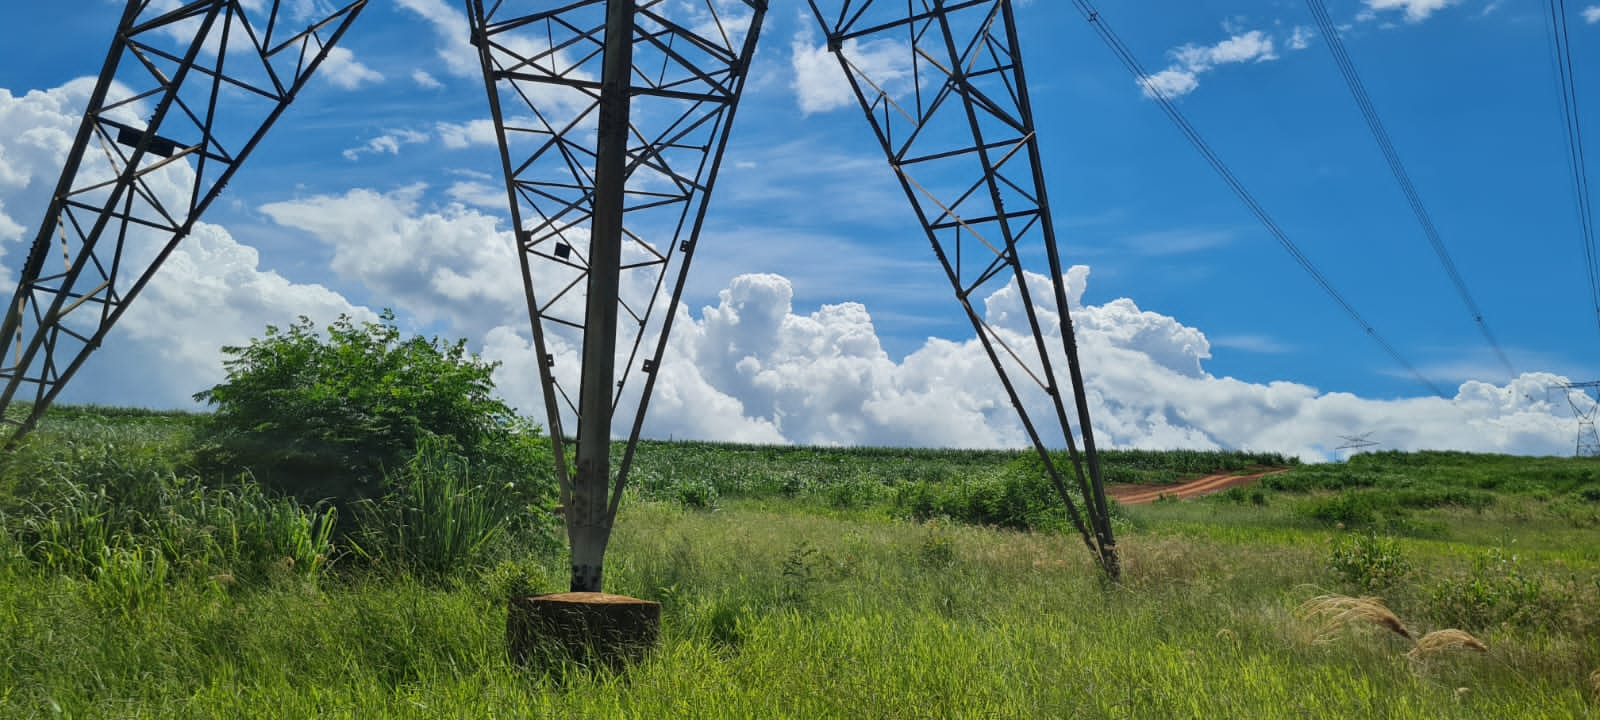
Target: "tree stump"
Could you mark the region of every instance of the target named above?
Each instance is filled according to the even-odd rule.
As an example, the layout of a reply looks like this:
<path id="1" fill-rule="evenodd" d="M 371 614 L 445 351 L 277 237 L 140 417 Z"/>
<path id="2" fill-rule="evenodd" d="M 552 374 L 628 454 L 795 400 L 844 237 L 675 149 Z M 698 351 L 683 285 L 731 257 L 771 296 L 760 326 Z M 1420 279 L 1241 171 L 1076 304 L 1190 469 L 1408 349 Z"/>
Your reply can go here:
<path id="1" fill-rule="evenodd" d="M 591 592 L 569 592 L 533 597 L 513 598 L 509 603 L 507 626 L 508 647 L 513 661 L 523 665 L 542 659 L 572 659 L 587 665 L 604 665 L 616 671 L 641 659 L 658 643 L 660 623 L 660 603 L 623 596 Z"/>

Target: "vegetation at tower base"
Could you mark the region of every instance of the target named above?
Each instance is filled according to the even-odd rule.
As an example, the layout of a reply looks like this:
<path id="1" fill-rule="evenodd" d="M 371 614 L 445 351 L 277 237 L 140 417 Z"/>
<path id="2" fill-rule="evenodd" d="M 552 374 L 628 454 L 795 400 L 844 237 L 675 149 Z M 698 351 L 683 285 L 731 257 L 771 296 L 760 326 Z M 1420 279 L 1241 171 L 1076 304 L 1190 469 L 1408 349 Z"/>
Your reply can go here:
<path id="1" fill-rule="evenodd" d="M 561 545 L 495 536 L 487 554 L 437 572 L 394 554 L 366 563 L 325 522 L 326 512 L 234 479 L 193 474 L 194 438 L 205 416 L 64 408 L 53 409 L 38 432 L 0 466 L 0 717 L 926 717 L 1577 718 L 1597 713 L 1590 677 L 1600 665 L 1600 468 L 1592 460 L 1433 453 L 1374 453 L 1336 464 L 1298 466 L 1255 486 L 1261 501 L 1232 494 L 1119 508 L 1124 583 L 1107 589 L 1071 532 L 998 528 L 947 516 L 918 521 L 895 497 L 918 484 L 946 486 L 950 497 L 982 493 L 1026 452 L 788 447 L 652 442 L 639 448 L 640 479 L 617 524 L 607 581 L 611 591 L 657 603 L 663 622 L 659 647 L 620 679 L 599 664 L 518 665 L 507 655 L 508 598 L 559 592 L 569 580 Z M 1358 528 L 1302 513 L 1301 506 L 1349 493 L 1451 490 L 1484 491 L 1490 503 L 1399 505 Z M 1392 613 L 1417 642 L 1372 623 L 1362 607 Z M 1128 462 L 1160 466 L 1166 453 L 1127 451 Z M 437 472 L 440 458 L 424 456 L 406 470 L 419 476 Z M 1327 605 L 1348 623 L 1304 612 Z M 718 495 L 685 493 L 695 477 Z"/>

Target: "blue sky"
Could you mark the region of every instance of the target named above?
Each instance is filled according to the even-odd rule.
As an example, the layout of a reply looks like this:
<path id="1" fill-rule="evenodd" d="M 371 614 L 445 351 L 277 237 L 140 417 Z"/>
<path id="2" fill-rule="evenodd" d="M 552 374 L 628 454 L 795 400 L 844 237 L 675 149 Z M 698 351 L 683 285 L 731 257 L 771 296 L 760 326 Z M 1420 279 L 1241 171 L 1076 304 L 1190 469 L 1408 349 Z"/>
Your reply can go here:
<path id="1" fill-rule="evenodd" d="M 1107 0 L 1099 8 L 1148 69 L 1178 96 L 1176 102 L 1252 192 L 1351 303 L 1411 361 L 1451 394 L 1473 380 L 1528 399 L 1552 376 L 1586 381 L 1600 369 L 1591 359 L 1600 339 L 1591 311 L 1544 5 L 1481 0 L 1332 0 L 1327 4 L 1368 90 L 1463 276 L 1518 373 L 1504 373 L 1453 291 L 1374 144 L 1303 2 L 1134 3 Z M 1427 394 L 1322 293 L 1216 177 L 1068 2 L 1033 0 L 1016 10 L 1064 261 L 1090 267 L 1083 304 L 1102 309 L 1121 298 L 1158 317 L 1168 337 L 1185 328 L 1203 334 L 1206 351 L 1194 351 L 1206 377 L 1258 389 L 1291 382 L 1312 399 L 1347 395 L 1393 409 Z M 356 203 L 380 217 L 437 218 L 446 225 L 503 216 L 495 148 L 472 140 L 473 123 L 487 116 L 481 80 L 461 62 L 457 3 L 440 0 L 375 0 L 344 43 L 351 54 L 303 94 L 206 219 L 260 254 L 254 272 L 275 274 L 298 286 L 320 285 L 357 307 L 396 306 L 415 327 L 471 336 L 522 322 L 437 309 L 422 296 L 394 298 L 398 271 L 377 272 L 316 216 Z M 797 319 L 842 303 L 862 303 L 889 365 L 903 374 L 933 337 L 959 343 L 971 335 L 858 108 L 827 101 L 843 78 L 812 72 L 803 62 L 821 43 L 803 2 L 773 3 L 690 285 L 690 310 L 717 306 L 742 274 L 770 273 L 786 278 Z M 11 3 L 0 14 L 0 84 L 15 101 L 96 73 L 121 3 L 87 0 L 79 3 Z M 1600 4 L 1569 4 L 1573 54 L 1593 166 L 1600 144 Z M 1273 442 L 1265 430 L 1235 439 L 1205 423 L 1226 423 L 1224 410 L 1192 416 L 1177 402 L 1128 420 L 1187 427 L 1191 434 L 1128 431 L 1127 444 L 1200 441 L 1226 445 Z M 18 205 L 54 179 L 43 170 L 0 209 L 31 232 L 38 210 Z M 90 374 L 79 399 L 120 398 L 104 371 Z M 1488 448 L 1554 452 L 1571 439 L 1568 418 L 1546 442 Z M 764 402 L 701 376 L 757 421 Z M 1318 429 L 1326 436 L 1368 430 L 1390 411 Z M 846 430 L 796 436 L 780 429 L 781 440 L 851 442 Z M 1559 404 L 1513 409 L 1561 417 Z M 922 442 L 919 435 L 885 432 L 886 441 Z M 685 427 L 678 434 L 716 434 Z"/>

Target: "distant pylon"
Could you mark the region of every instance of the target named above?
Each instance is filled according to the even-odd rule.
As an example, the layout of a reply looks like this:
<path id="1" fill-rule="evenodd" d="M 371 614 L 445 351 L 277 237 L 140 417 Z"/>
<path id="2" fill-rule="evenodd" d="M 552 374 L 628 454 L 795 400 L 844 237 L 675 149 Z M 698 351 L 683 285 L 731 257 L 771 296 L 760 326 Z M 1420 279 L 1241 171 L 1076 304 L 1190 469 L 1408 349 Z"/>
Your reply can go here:
<path id="1" fill-rule="evenodd" d="M 1336 452 L 1346 450 L 1358 450 L 1379 445 L 1380 443 L 1370 439 L 1372 432 L 1368 432 L 1357 435 L 1340 436 L 1344 444 L 1340 445 L 1335 448 Z"/>
<path id="2" fill-rule="evenodd" d="M 1587 457 L 1600 456 L 1600 433 L 1597 433 L 1596 426 L 1592 420 L 1580 421 L 1575 453 L 1578 457 Z"/>
<path id="3" fill-rule="evenodd" d="M 1596 428 L 1596 417 L 1600 410 L 1600 380 L 1578 383 L 1563 383 L 1549 389 L 1561 389 L 1571 407 L 1578 424 L 1577 437 L 1575 447 L 1575 457 L 1600 457 L 1600 434 Z M 1586 400 L 1587 408 L 1580 406 L 1572 396 L 1574 389 Z"/>

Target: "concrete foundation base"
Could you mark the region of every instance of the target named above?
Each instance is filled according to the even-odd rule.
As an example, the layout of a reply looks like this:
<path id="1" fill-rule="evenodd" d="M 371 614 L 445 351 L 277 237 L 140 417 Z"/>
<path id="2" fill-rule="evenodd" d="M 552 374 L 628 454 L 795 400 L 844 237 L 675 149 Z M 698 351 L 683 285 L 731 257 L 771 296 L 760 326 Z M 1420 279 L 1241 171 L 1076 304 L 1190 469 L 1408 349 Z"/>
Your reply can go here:
<path id="1" fill-rule="evenodd" d="M 617 670 L 642 659 L 658 643 L 660 626 L 660 603 L 604 593 L 570 592 L 557 594 L 511 599 L 508 610 L 507 641 L 512 660 L 520 664 L 548 660 L 575 660 L 586 665 L 600 664 Z"/>

